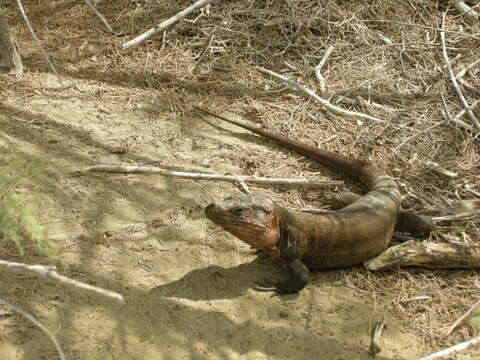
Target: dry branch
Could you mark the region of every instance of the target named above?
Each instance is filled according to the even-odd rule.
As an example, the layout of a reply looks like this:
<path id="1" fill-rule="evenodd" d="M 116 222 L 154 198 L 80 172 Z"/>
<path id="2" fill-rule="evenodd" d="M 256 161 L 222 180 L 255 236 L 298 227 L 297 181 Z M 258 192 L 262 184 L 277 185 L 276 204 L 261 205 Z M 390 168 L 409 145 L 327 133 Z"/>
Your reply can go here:
<path id="1" fill-rule="evenodd" d="M 326 87 L 325 83 L 325 79 L 322 74 L 322 70 L 325 65 L 328 58 L 332 52 L 334 48 L 333 46 L 329 46 L 325 52 L 325 53 L 323 57 L 319 63 L 314 69 L 314 73 L 319 83 L 321 97 L 327 97 Z"/>
<path id="2" fill-rule="evenodd" d="M 50 58 L 44 49 L 33 28 L 27 16 L 23 6 L 21 0 L 17 0 L 17 4 L 24 20 L 25 21 L 34 40 L 37 44 L 48 65 L 51 70 L 57 77 L 61 86 L 63 87 L 63 84 L 60 76 L 53 64 Z"/>
<path id="3" fill-rule="evenodd" d="M 448 356 L 452 355 L 456 352 L 464 350 L 470 347 L 471 346 L 480 344 L 480 337 L 478 337 L 458 344 L 438 352 L 429 355 L 421 358 L 418 360 L 433 360 L 447 357 Z"/>
<path id="4" fill-rule="evenodd" d="M 27 273 L 54 281 L 60 285 L 76 291 L 80 290 L 86 292 L 102 296 L 120 303 L 124 302 L 123 296 L 121 294 L 84 283 L 80 281 L 66 277 L 57 273 L 55 266 L 29 265 L 27 264 L 0 260 L 0 268 L 10 271 L 20 273 Z"/>
<path id="5" fill-rule="evenodd" d="M 458 83 L 453 72 L 448 56 L 446 48 L 445 31 L 445 13 L 442 19 L 442 27 L 440 32 L 440 36 L 442 48 L 442 54 L 453 86 L 464 108 L 467 109 L 469 108 L 469 104 L 468 104 Z M 466 111 L 468 116 L 477 130 L 480 130 L 480 124 L 476 117 L 471 109 Z"/>
<path id="6" fill-rule="evenodd" d="M 53 343 L 58 353 L 61 360 L 65 360 L 66 358 L 64 353 L 60 345 L 55 336 L 49 329 L 44 326 L 42 322 L 41 322 L 29 313 L 10 303 L 0 298 L 0 304 L 6 307 L 12 311 L 19 314 L 31 322 L 43 332 L 48 336 Z"/>
<path id="7" fill-rule="evenodd" d="M 106 19 L 96 8 L 89 0 L 84 0 L 84 1 L 86 4 L 92 11 L 102 22 L 110 33 L 114 33 L 113 29 L 110 25 Z"/>
<path id="8" fill-rule="evenodd" d="M 364 264 L 367 269 L 373 271 L 385 270 L 405 266 L 414 266 L 439 269 L 458 268 L 476 268 L 480 267 L 480 247 L 475 247 L 457 243 L 436 243 L 429 241 L 420 242 L 415 240 L 411 240 L 402 244 L 390 247 L 377 257 L 368 261 Z"/>
<path id="9" fill-rule="evenodd" d="M 217 0 L 199 0 L 195 2 L 195 3 L 181 11 L 174 16 L 166 20 L 154 27 L 133 39 L 123 44 L 123 49 L 125 49 L 135 45 L 137 45 L 151 37 L 165 30 L 177 22 L 181 20 L 190 14 L 194 11 L 199 9 Z"/>
<path id="10" fill-rule="evenodd" d="M 231 176 L 218 174 L 200 173 L 182 172 L 163 169 L 158 167 L 134 165 L 117 165 L 99 164 L 83 170 L 83 172 L 90 171 L 96 171 L 118 173 L 147 173 L 160 174 L 166 176 L 205 180 L 227 181 L 240 183 L 245 182 L 249 182 L 275 184 L 303 185 L 324 187 L 331 186 L 340 186 L 345 183 L 342 181 L 314 181 L 306 179 L 282 178 L 269 178 L 253 176 Z"/>
<path id="11" fill-rule="evenodd" d="M 446 169 L 439 164 L 435 162 L 431 161 L 425 161 L 425 165 L 432 170 L 438 174 L 444 176 L 451 178 L 456 178 L 458 175 Z"/>
<path id="12" fill-rule="evenodd" d="M 331 103 L 327 100 L 320 97 L 316 93 L 309 89 L 301 85 L 293 80 L 288 78 L 273 71 L 266 69 L 262 67 L 256 67 L 261 73 L 267 74 L 287 83 L 293 87 L 307 95 L 320 104 L 329 110 L 333 112 L 344 116 L 351 117 L 355 117 L 372 121 L 380 123 L 388 123 L 387 121 L 371 116 L 361 113 L 351 111 L 343 109 Z"/>

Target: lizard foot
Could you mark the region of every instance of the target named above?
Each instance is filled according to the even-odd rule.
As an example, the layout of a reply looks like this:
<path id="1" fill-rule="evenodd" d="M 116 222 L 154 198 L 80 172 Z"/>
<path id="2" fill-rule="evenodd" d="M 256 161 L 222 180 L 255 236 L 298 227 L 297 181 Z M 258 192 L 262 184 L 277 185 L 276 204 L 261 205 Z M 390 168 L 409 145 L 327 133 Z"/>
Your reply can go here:
<path id="1" fill-rule="evenodd" d="M 304 287 L 300 287 L 296 284 L 291 284 L 293 283 L 288 281 L 282 282 L 278 282 L 264 281 L 262 282 L 256 282 L 252 288 L 257 291 L 261 291 L 266 292 L 272 291 L 274 296 L 283 295 L 288 294 L 297 293 Z"/>

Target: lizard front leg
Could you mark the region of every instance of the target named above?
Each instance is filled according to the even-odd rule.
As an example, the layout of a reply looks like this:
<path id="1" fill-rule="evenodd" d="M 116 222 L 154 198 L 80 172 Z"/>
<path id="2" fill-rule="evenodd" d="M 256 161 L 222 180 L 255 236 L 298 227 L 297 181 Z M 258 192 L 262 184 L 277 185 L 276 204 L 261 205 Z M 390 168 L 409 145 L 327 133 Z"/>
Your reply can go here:
<path id="1" fill-rule="evenodd" d="M 286 294 L 297 293 L 303 289 L 308 283 L 310 275 L 310 272 L 306 265 L 299 259 L 294 260 L 288 264 L 289 275 L 287 281 L 275 282 L 270 282 L 266 281 L 261 283 L 257 283 L 253 288 L 258 291 L 273 291 L 275 295 L 282 295 Z"/>

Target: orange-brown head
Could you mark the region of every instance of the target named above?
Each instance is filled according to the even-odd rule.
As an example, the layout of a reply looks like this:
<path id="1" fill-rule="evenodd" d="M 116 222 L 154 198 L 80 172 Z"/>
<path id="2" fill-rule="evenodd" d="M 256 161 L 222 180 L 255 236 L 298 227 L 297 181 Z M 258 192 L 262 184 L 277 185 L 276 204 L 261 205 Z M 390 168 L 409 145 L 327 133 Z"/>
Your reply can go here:
<path id="1" fill-rule="evenodd" d="M 267 250 L 276 247 L 280 239 L 280 233 L 278 221 L 278 217 L 275 213 L 275 205 L 271 199 L 265 196 L 259 195 L 255 196 L 245 195 L 246 196 L 228 197 L 221 201 L 208 205 L 205 209 L 205 214 L 207 218 L 249 245 L 259 250 Z"/>

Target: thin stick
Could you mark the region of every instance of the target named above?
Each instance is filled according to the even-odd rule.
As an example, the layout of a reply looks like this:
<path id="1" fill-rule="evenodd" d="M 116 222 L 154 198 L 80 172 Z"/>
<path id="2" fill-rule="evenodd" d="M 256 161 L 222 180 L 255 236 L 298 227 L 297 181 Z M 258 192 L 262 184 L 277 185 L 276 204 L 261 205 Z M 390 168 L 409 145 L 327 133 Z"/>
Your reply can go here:
<path id="1" fill-rule="evenodd" d="M 42 45 L 40 41 L 36 35 L 30 23 L 22 4 L 21 0 L 17 0 L 17 3 L 22 16 L 27 25 L 32 36 L 44 57 L 48 65 L 51 70 L 57 77 L 61 86 L 63 87 L 63 84 L 60 76 Z"/>
<path id="2" fill-rule="evenodd" d="M 55 271 L 57 267 L 53 266 L 31 265 L 27 264 L 0 260 L 0 268 L 19 273 L 29 273 L 46 279 L 53 280 L 64 287 L 76 290 L 81 290 L 85 292 L 97 294 L 120 303 L 124 302 L 123 296 L 121 294 L 84 283 L 80 281 L 69 278 L 59 274 Z"/>
<path id="3" fill-rule="evenodd" d="M 431 126 L 420 131 L 408 138 L 403 141 L 398 147 L 399 150 L 401 148 L 411 141 L 417 137 L 430 131 L 437 127 L 445 124 L 449 122 L 453 123 L 458 124 L 458 120 L 468 111 L 474 109 L 480 102 L 480 100 L 476 100 L 472 105 L 465 108 L 457 114 L 454 118 L 450 119 L 446 113 L 447 118 L 448 119 L 446 119 Z"/>
<path id="4" fill-rule="evenodd" d="M 451 66 L 448 56 L 446 48 L 445 32 L 444 27 L 445 29 L 445 17 L 446 13 L 444 13 L 442 19 L 442 28 L 440 32 L 441 43 L 442 47 L 442 54 L 453 86 L 464 108 L 469 108 L 469 106 L 456 79 Z M 480 130 L 480 124 L 474 114 L 472 110 L 467 110 L 467 114 L 469 118 L 477 129 Z"/>
<path id="5" fill-rule="evenodd" d="M 480 217 L 480 214 L 459 214 L 455 215 L 448 215 L 437 217 L 432 217 L 432 220 L 436 223 L 445 221 L 449 221 L 464 220 L 464 221 L 476 219 L 476 218 Z"/>
<path id="6" fill-rule="evenodd" d="M 451 115 L 444 97 L 445 96 L 441 95 L 442 103 L 442 105 L 444 109 L 444 113 L 446 117 L 450 118 L 454 125 L 460 128 L 468 131 L 472 131 L 473 127 L 473 126 L 467 123 L 462 120 L 460 120 L 460 116 L 463 116 L 464 112 L 462 113 L 463 110 L 459 113 L 453 118 L 451 118 Z"/>
<path id="7" fill-rule="evenodd" d="M 201 180 L 207 180 L 226 181 L 242 183 L 243 182 L 249 182 L 275 184 L 289 184 L 326 187 L 331 186 L 340 186 L 345 183 L 342 181 L 314 181 L 306 179 L 284 178 L 269 178 L 253 176 L 232 176 L 217 174 L 184 172 L 174 171 L 163 169 L 158 167 L 134 165 L 118 165 L 100 164 L 87 168 L 81 172 L 94 171 L 118 173 L 148 173 L 159 174 L 167 176 L 196 179 Z"/>
<path id="8" fill-rule="evenodd" d="M 429 355 L 422 358 L 418 360 L 432 360 L 437 359 L 451 355 L 454 353 L 458 351 L 464 350 L 471 346 L 475 345 L 480 344 L 480 337 L 478 337 L 458 344 L 438 352 Z"/>
<path id="9" fill-rule="evenodd" d="M 344 116 L 351 117 L 356 117 L 380 123 L 388 123 L 387 121 L 361 113 L 346 110 L 334 105 L 327 100 L 322 98 L 313 92 L 313 91 L 286 77 L 270 70 L 266 69 L 262 67 L 256 67 L 257 70 L 265 74 L 267 74 L 287 83 L 298 90 L 302 92 L 310 97 L 318 103 L 322 105 L 329 110 L 333 112 Z"/>
<path id="10" fill-rule="evenodd" d="M 458 319 L 457 319 L 447 332 L 447 336 L 466 318 L 477 308 L 480 303 L 480 300 L 478 300 L 469 310 Z"/>
<path id="11" fill-rule="evenodd" d="M 210 47 L 213 41 L 214 37 L 215 29 L 210 36 L 207 42 L 205 47 L 197 57 L 195 65 L 191 68 L 190 72 L 193 72 L 200 63 Z"/>
<path id="12" fill-rule="evenodd" d="M 334 48 L 333 45 L 332 45 L 327 48 L 323 57 L 319 63 L 314 69 L 314 73 L 319 83 L 321 97 L 327 97 L 325 81 L 325 79 L 322 74 L 322 70 L 325 65 L 325 64 L 332 52 Z"/>
<path id="13" fill-rule="evenodd" d="M 416 296 L 418 297 L 407 298 L 409 299 L 400 300 L 401 305 L 402 304 L 406 304 L 411 302 L 420 301 L 427 301 L 432 299 L 432 297 L 428 296 Z"/>
<path id="14" fill-rule="evenodd" d="M 389 23 L 402 25 L 421 28 L 434 30 L 441 31 L 446 31 L 444 32 L 460 35 L 466 37 L 472 38 L 478 41 L 480 41 L 480 37 L 473 35 L 468 34 L 464 32 L 448 30 L 444 30 L 437 27 L 430 26 L 413 23 L 408 23 L 397 21 L 387 20 L 383 20 L 369 19 L 367 20 L 361 20 L 362 22 L 371 23 Z"/>
<path id="15" fill-rule="evenodd" d="M 470 19 L 479 21 L 479 16 L 477 12 L 470 7 L 464 2 L 460 0 L 453 0 L 454 5 L 461 14 L 464 15 L 468 16 Z"/>
<path id="16" fill-rule="evenodd" d="M 110 33 L 114 33 L 113 29 L 112 28 L 106 19 L 96 8 L 89 0 L 84 0 L 84 1 L 86 4 L 92 11 L 103 23 L 106 27 L 107 29 Z"/>
<path id="17" fill-rule="evenodd" d="M 147 31 L 122 45 L 123 49 L 126 49 L 132 46 L 137 45 L 151 37 L 165 30 L 177 22 L 181 20 L 190 14 L 194 11 L 203 7 L 217 0 L 198 0 L 193 4 L 173 16 Z"/>
<path id="18" fill-rule="evenodd" d="M 445 176 L 453 179 L 454 178 L 458 177 L 458 174 L 455 173 L 446 169 L 439 164 L 435 162 L 431 161 L 426 161 L 424 162 L 427 167 L 437 173 L 437 174 Z"/>
<path id="19" fill-rule="evenodd" d="M 6 307 L 10 310 L 19 314 L 31 322 L 43 332 L 48 336 L 53 343 L 58 353 L 61 360 L 65 360 L 66 358 L 64 353 L 60 345 L 55 336 L 49 329 L 44 326 L 42 322 L 41 322 L 32 315 L 16 306 L 12 304 L 1 298 L 0 299 L 0 304 Z"/>

